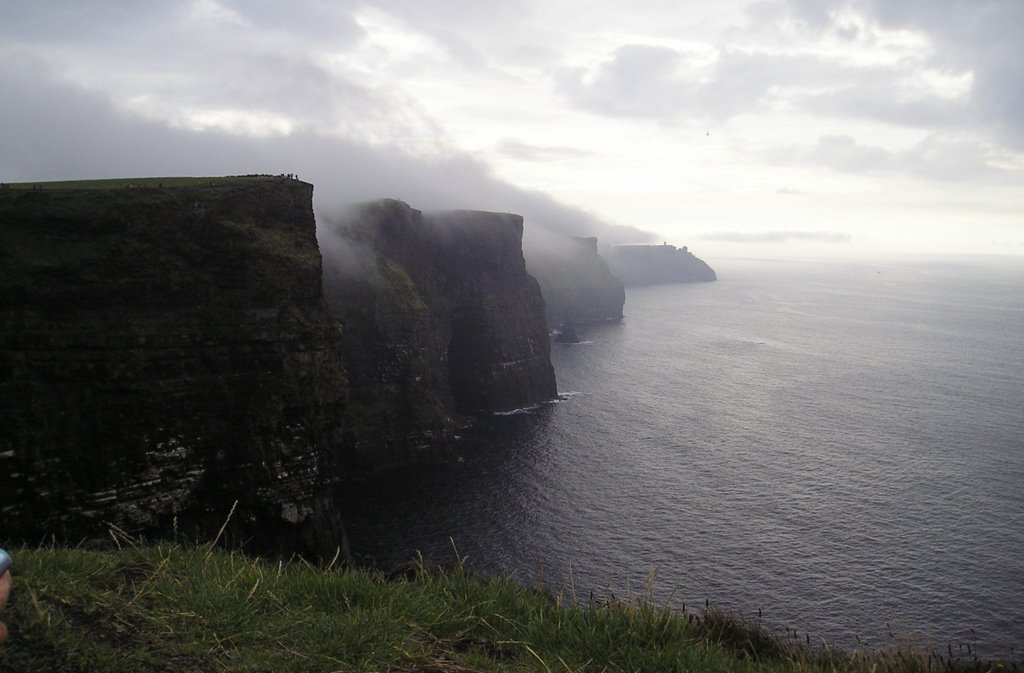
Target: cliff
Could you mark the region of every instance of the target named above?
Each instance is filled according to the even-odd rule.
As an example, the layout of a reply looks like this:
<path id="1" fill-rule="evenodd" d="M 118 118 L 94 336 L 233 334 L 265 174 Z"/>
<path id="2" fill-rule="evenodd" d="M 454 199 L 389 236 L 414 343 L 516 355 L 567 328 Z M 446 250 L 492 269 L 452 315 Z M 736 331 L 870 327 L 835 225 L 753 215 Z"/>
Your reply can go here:
<path id="1" fill-rule="evenodd" d="M 349 465 L 374 468 L 436 456 L 445 451 L 458 415 L 507 410 L 535 404 L 556 395 L 543 302 L 537 282 L 527 274 L 522 253 L 523 219 L 516 215 L 463 211 L 426 215 L 399 201 L 384 200 L 361 205 L 332 223 L 332 236 L 322 235 L 325 264 L 325 291 L 331 311 L 346 324 L 345 359 L 350 362 L 351 396 L 346 433 Z"/>
<path id="2" fill-rule="evenodd" d="M 441 270 L 444 280 L 443 287 L 450 311 L 452 338 L 448 348 L 450 384 L 457 409 L 463 412 L 486 412 L 516 409 L 554 398 L 557 394 L 554 373 L 550 360 L 550 345 L 543 298 L 537 281 L 527 273 L 522 250 L 523 220 L 519 215 L 471 211 L 435 213 L 425 219 L 429 236 L 424 245 Z"/>
<path id="3" fill-rule="evenodd" d="M 664 283 L 693 282 L 709 282 L 717 279 L 714 270 L 702 260 L 693 255 L 686 247 L 679 248 L 665 243 L 664 245 L 627 245 L 613 247 L 608 254 L 608 262 L 612 272 L 622 280 L 625 286 L 633 286 Z"/>
<path id="4" fill-rule="evenodd" d="M 258 553 L 332 555 L 343 539 L 333 494 L 341 477 L 356 468 L 373 469 L 437 458 L 446 452 L 461 415 L 511 410 L 556 396 L 543 298 L 522 257 L 523 219 L 517 215 L 462 211 L 426 215 L 398 201 L 364 204 L 334 226 L 344 237 L 322 233 L 326 262 L 322 264 L 312 207 L 312 186 L 289 178 L 253 177 L 55 183 L 0 190 L 0 424 L 0 506 L 7 540 L 82 539 L 105 536 L 108 522 L 131 534 L 177 534 L 212 540 L 230 514 L 226 537 Z"/>
<path id="5" fill-rule="evenodd" d="M 236 499 L 239 503 L 226 533 L 258 553 L 289 550 L 331 555 L 342 539 L 331 493 L 337 472 L 332 449 L 340 440 L 346 385 L 338 325 L 325 308 L 309 183 L 273 178 L 239 179 L 143 181 L 135 189 L 115 182 L 0 190 L 0 427 L 0 505 L 5 538 L 38 540 L 50 532 L 67 541 L 105 535 L 107 521 L 131 533 L 171 530 L 212 540 Z"/>
<path id="6" fill-rule="evenodd" d="M 625 297 L 623 283 L 611 273 L 607 264 L 598 253 L 597 239 L 593 237 L 567 237 L 530 251 L 527 257 L 528 271 L 537 278 L 546 303 L 548 323 L 552 326 L 575 325 L 616 320 L 621 319 Z"/>
<path id="7" fill-rule="evenodd" d="M 427 258 L 417 255 L 415 239 L 405 233 L 421 225 L 422 215 L 399 201 L 380 201 L 360 206 L 330 225 L 330 231 L 320 231 L 324 263 L 324 290 L 331 313 L 346 326 L 342 352 L 348 365 L 350 398 L 345 417 L 345 446 L 343 461 L 348 469 L 378 469 L 410 462 L 425 461 L 444 457 L 455 431 L 454 403 L 448 382 L 447 346 L 451 338 L 451 328 L 434 269 Z M 404 266 L 394 258 L 404 259 Z"/>

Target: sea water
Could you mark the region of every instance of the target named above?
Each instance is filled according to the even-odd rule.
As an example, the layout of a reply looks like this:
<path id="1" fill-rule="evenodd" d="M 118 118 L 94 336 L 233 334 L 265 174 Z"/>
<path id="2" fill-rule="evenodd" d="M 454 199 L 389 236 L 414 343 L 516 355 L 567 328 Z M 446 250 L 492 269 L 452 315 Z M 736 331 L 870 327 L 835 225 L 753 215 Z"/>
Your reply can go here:
<path id="1" fill-rule="evenodd" d="M 440 563 L 461 559 L 479 571 L 511 573 L 525 584 L 541 585 L 582 602 L 649 595 L 660 603 L 691 610 L 710 602 L 752 618 L 760 611 L 766 627 L 850 649 L 908 641 L 937 648 L 969 646 L 982 656 L 1019 656 L 1024 646 L 1024 262 L 1017 260 L 954 260 L 817 263 L 725 260 L 716 264 L 719 282 L 629 289 L 623 322 L 583 328 L 581 345 L 552 344 L 561 400 L 522 413 L 491 417 L 465 433 L 452 463 L 404 470 L 345 485 L 342 507 L 354 551 L 387 566 L 422 555 Z"/>

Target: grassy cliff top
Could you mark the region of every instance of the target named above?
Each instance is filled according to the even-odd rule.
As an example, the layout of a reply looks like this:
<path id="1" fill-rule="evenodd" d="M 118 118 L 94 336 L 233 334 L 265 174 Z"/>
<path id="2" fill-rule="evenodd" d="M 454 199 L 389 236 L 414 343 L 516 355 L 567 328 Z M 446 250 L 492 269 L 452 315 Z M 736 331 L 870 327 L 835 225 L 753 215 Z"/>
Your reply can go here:
<path id="1" fill-rule="evenodd" d="M 312 185 L 280 176 L 212 178 L 146 178 L 18 184 L 0 188 L 0 302 L 47 308 L 58 304 L 92 308 L 129 305 L 201 306 L 234 293 L 271 301 L 297 296 L 308 299 L 319 296 L 320 260 L 312 208 Z"/>
<path id="2" fill-rule="evenodd" d="M 645 601 L 580 604 L 522 587 L 507 578 L 480 579 L 457 566 L 444 572 L 420 567 L 394 579 L 373 571 L 319 569 L 299 561 L 273 564 L 232 553 L 175 545 L 139 546 L 124 540 L 121 549 L 106 551 L 58 548 L 12 549 L 15 598 L 1 616 L 11 630 L 9 642 L 0 649 L 0 671 L 284 671 L 399 671 L 410 673 L 641 671 L 664 673 L 675 671 L 828 671 L 881 672 L 999 670 L 1005 665 L 958 660 L 901 649 L 878 654 L 834 653 L 779 642 L 757 627 L 711 609 L 698 614 L 664 611 Z"/>
<path id="3" fill-rule="evenodd" d="M 107 179 L 5 183 L 5 188 L 17 190 L 48 189 L 84 189 L 97 190 L 131 188 L 186 187 L 234 184 L 253 181 L 286 179 L 285 175 L 248 175 L 244 176 L 171 177 L 142 177 Z"/>

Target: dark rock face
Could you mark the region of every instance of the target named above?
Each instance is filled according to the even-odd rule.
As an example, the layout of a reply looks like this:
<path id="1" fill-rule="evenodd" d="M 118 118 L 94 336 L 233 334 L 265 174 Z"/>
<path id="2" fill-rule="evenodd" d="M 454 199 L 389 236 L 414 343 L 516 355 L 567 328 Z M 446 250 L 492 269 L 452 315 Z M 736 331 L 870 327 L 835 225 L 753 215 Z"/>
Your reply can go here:
<path id="1" fill-rule="evenodd" d="M 582 342 L 572 323 L 564 323 L 556 332 L 554 339 L 557 343 L 573 344 Z"/>
<path id="2" fill-rule="evenodd" d="M 563 240 L 551 241 L 545 246 L 530 250 L 527 261 L 529 271 L 539 282 L 547 307 L 547 318 L 550 325 L 560 325 L 570 323 L 579 325 L 622 319 L 625 294 L 623 284 L 610 270 L 604 259 L 598 254 L 597 239 L 593 237 L 570 237 Z"/>
<path id="3" fill-rule="evenodd" d="M 608 260 L 610 268 L 623 282 L 625 286 L 633 286 L 666 283 L 693 282 L 708 282 L 717 280 L 714 270 L 703 261 L 688 251 L 687 247 L 679 248 L 667 244 L 662 245 L 627 245 L 614 247 L 609 253 Z"/>
<path id="4" fill-rule="evenodd" d="M 261 554 L 333 555 L 344 538 L 333 495 L 342 475 L 352 468 L 376 468 L 437 458 L 446 451 L 459 415 L 529 406 L 556 396 L 544 304 L 537 282 L 527 274 L 522 252 L 523 221 L 515 215 L 463 211 L 426 216 L 395 200 L 367 204 L 337 226 L 348 238 L 330 237 L 322 270 L 311 203 L 312 187 L 292 179 L 225 179 L 174 187 L 7 190 L 0 193 L 0 418 L 0 511 L 6 538 L 36 541 L 52 534 L 67 541 L 106 536 L 109 523 L 131 534 L 179 534 L 209 542 L 232 513 L 223 538 Z"/>
<path id="5" fill-rule="evenodd" d="M 331 311 L 346 324 L 346 362 L 350 362 L 351 398 L 348 430 L 349 461 L 357 466 L 373 468 L 434 457 L 444 452 L 458 413 L 490 412 L 527 406 L 556 396 L 543 302 L 537 282 L 527 274 L 522 254 L 523 219 L 516 215 L 463 211 L 426 215 L 399 201 L 386 200 L 361 205 L 333 224 L 336 237 L 323 236 L 321 243 L 325 256 L 325 291 Z"/>
<path id="6" fill-rule="evenodd" d="M 36 541 L 51 533 L 67 541 L 106 535 L 107 521 L 132 534 L 177 532 L 211 541 L 238 500 L 226 534 L 258 554 L 297 551 L 330 556 L 341 543 L 341 525 L 330 494 L 338 472 L 332 450 L 340 442 L 346 391 L 339 324 L 328 314 L 321 294 L 321 265 L 311 204 L 312 186 L 295 180 L 251 179 L 200 186 L 147 189 L 0 191 L 2 269 L 0 278 L 0 498 L 5 538 Z"/>
<path id="7" fill-rule="evenodd" d="M 511 410 L 554 398 L 557 394 L 553 369 L 550 360 L 550 345 L 543 298 L 537 281 L 527 273 L 522 251 L 523 219 L 518 215 L 468 211 L 431 214 L 426 219 L 434 245 L 429 248 L 444 277 L 443 288 L 451 314 L 451 339 L 448 349 L 450 382 L 457 409 L 463 412 L 485 412 Z"/>
<path id="8" fill-rule="evenodd" d="M 433 264 L 419 252 L 412 232 L 422 226 L 422 214 L 400 202 L 387 200 L 361 205 L 320 235 L 324 260 L 324 289 L 330 311 L 344 324 L 343 350 L 349 376 L 350 401 L 346 410 L 344 464 L 348 470 L 380 469 L 405 463 L 435 460 L 445 455 L 455 429 L 454 404 L 448 381 L 447 347 L 451 337 L 450 318 Z"/>

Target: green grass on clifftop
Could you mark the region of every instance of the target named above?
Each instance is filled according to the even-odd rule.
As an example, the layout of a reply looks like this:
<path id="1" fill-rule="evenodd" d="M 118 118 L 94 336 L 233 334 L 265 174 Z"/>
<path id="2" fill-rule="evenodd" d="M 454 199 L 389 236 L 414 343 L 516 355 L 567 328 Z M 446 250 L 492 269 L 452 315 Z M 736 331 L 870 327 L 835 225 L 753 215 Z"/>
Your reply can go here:
<path id="1" fill-rule="evenodd" d="M 258 180 L 283 179 L 279 176 L 259 175 L 241 176 L 172 177 L 145 177 L 79 180 L 35 182 L 5 183 L 6 188 L 20 190 L 44 189 L 48 190 L 59 189 L 93 189 L 102 190 L 107 189 L 212 186 Z"/>
<path id="2" fill-rule="evenodd" d="M 227 299 L 274 304 L 284 299 L 304 300 L 319 293 L 321 259 L 316 243 L 310 184 L 270 175 L 208 178 L 141 178 L 5 185 L 0 194 L 0 304 L 6 301 L 41 309 L 61 305 L 92 309 L 131 306 L 197 307 Z"/>
<path id="3" fill-rule="evenodd" d="M 658 609 L 645 601 L 584 606 L 562 605 L 550 595 L 525 589 L 508 579 L 482 579 L 457 568 L 445 571 L 421 569 L 411 577 L 388 578 L 372 571 L 318 569 L 301 562 L 271 564 L 233 553 L 176 545 L 131 546 L 104 552 L 59 548 L 14 550 L 15 597 L 2 616 L 11 629 L 10 641 L 0 649 L 0 671 L 173 671 L 181 673 L 196 671 L 393 671 L 435 673 L 537 671 L 547 672 L 592 671 L 924 671 L 963 670 L 964 666 L 906 651 L 869 656 L 815 652 L 781 644 L 754 627 L 718 612 L 690 616 Z"/>

